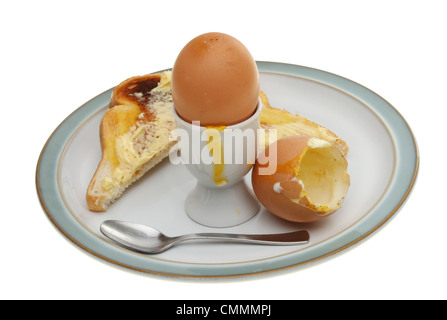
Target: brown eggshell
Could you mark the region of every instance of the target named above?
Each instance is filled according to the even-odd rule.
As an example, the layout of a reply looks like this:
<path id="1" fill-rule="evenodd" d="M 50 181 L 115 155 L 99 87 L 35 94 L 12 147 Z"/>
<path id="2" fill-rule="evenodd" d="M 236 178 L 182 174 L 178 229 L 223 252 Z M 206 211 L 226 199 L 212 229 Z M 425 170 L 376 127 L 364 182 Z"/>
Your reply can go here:
<path id="1" fill-rule="evenodd" d="M 301 155 L 308 145 L 309 136 L 295 136 L 281 139 L 268 147 L 258 158 L 253 168 L 252 175 L 252 185 L 256 196 L 265 208 L 275 215 L 288 221 L 305 223 L 318 221 L 324 219 L 335 211 L 319 211 L 311 205 L 306 197 L 301 198 L 298 203 L 291 201 L 291 199 L 295 199 L 302 192 L 302 187 L 296 180 L 292 181 L 296 174 L 293 168 L 298 165 Z M 269 155 L 269 152 L 273 152 L 276 146 L 276 160 L 277 168 L 275 173 L 270 175 L 260 174 L 261 170 L 270 165 L 267 163 L 265 154 Z M 282 190 L 279 194 L 273 190 L 276 182 L 280 182 Z"/>
<path id="2" fill-rule="evenodd" d="M 260 88 L 259 81 L 259 74 L 256 63 L 247 48 L 238 40 L 226 34 L 213 32 L 200 35 L 189 42 L 180 52 L 173 66 L 171 85 L 174 106 L 179 116 L 187 122 L 200 121 L 200 126 L 209 126 L 232 125 L 248 119 L 255 111 L 257 106 Z"/>

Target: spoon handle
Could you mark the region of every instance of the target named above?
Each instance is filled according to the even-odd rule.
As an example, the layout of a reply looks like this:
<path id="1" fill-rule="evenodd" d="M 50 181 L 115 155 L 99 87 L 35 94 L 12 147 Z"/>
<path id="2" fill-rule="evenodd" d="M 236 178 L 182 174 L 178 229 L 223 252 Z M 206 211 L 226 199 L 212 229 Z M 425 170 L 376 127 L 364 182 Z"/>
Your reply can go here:
<path id="1" fill-rule="evenodd" d="M 308 243 L 309 239 L 309 234 L 306 230 L 296 231 L 287 233 L 273 234 L 242 234 L 220 233 L 201 233 L 191 234 L 179 237 L 178 241 L 197 239 L 215 239 L 233 241 L 237 242 L 257 244 L 272 245 L 295 245 Z"/>

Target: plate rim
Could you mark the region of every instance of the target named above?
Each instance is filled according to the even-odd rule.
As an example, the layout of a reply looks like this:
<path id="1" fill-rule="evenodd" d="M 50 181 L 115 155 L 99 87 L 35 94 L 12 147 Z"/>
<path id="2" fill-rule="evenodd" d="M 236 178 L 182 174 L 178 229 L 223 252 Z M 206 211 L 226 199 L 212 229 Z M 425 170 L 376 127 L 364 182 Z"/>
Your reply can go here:
<path id="1" fill-rule="evenodd" d="M 149 259 L 145 256 L 132 255 L 131 263 L 121 261 L 126 250 L 114 245 L 105 245 L 105 241 L 97 242 L 98 239 L 91 239 L 92 234 L 73 217 L 60 193 L 53 198 L 48 198 L 47 189 L 59 191 L 58 177 L 60 161 L 69 142 L 81 125 L 108 105 L 111 93 L 114 88 L 109 89 L 91 99 L 70 113 L 55 129 L 44 144 L 38 159 L 35 177 L 36 189 L 42 208 L 51 222 L 65 237 L 85 251 L 101 259 L 125 268 L 146 273 L 174 277 L 199 278 L 217 278 L 238 277 L 276 272 L 305 265 L 333 255 L 355 245 L 382 227 L 401 209 L 413 190 L 416 182 L 419 169 L 419 151 L 416 139 L 409 125 L 396 108 L 375 92 L 353 81 L 338 75 L 318 69 L 280 62 L 256 61 L 260 72 L 294 76 L 319 83 L 340 91 L 358 100 L 372 111 L 384 123 L 393 141 L 396 158 L 395 171 L 388 187 L 381 198 L 370 211 L 367 216 L 362 218 L 356 223 L 358 230 L 351 230 L 354 226 L 350 227 L 328 240 L 314 246 L 314 250 L 301 250 L 285 255 L 262 259 L 262 262 L 253 261 L 224 264 L 180 263 L 188 266 L 188 271 L 178 267 L 179 262 L 170 262 L 165 260 Z M 389 191 L 399 183 L 405 182 L 406 186 L 400 190 L 399 199 L 393 201 L 392 209 L 379 216 L 373 214 L 384 201 L 389 201 Z M 52 153 L 56 152 L 57 165 L 51 170 L 42 165 Z M 398 159 L 399 152 L 412 152 L 412 161 L 404 163 Z M 54 185 L 45 185 L 41 179 L 48 176 Z M 76 122 L 76 118 L 83 118 L 76 128 L 71 122 Z M 68 136 L 58 134 L 63 130 L 71 132 Z M 409 142 L 408 138 L 412 142 L 411 146 L 402 144 L 402 140 Z M 267 261 L 268 267 L 258 265 Z M 403 176 L 396 176 L 400 172 L 408 173 Z M 68 215 L 59 213 L 68 210 Z M 311 254 L 318 250 L 322 254 Z M 73 231 L 79 232 L 75 237 Z M 154 73 L 170 70 L 165 69 Z M 401 179 L 396 182 L 396 177 Z"/>

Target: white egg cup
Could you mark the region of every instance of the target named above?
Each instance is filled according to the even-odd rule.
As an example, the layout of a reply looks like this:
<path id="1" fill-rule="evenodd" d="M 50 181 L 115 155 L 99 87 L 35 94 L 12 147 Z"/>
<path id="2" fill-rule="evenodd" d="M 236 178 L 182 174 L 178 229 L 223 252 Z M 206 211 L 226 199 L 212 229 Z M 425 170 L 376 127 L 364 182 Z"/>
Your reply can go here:
<path id="1" fill-rule="evenodd" d="M 244 177 L 248 173 L 255 162 L 258 149 L 258 130 L 260 126 L 260 114 L 263 102 L 259 99 L 256 111 L 250 118 L 237 124 L 225 127 L 222 131 L 213 131 L 220 136 L 222 156 L 224 160 L 223 171 L 224 182 L 216 182 L 215 172 L 216 167 L 209 149 L 208 142 L 209 128 L 189 123 L 179 117 L 173 106 L 173 112 L 177 127 L 178 144 L 181 154 L 181 162 L 197 180 L 196 185 L 187 196 L 185 202 L 185 211 L 190 218 L 201 225 L 220 228 L 236 226 L 253 218 L 260 211 L 260 204 L 246 184 Z"/>

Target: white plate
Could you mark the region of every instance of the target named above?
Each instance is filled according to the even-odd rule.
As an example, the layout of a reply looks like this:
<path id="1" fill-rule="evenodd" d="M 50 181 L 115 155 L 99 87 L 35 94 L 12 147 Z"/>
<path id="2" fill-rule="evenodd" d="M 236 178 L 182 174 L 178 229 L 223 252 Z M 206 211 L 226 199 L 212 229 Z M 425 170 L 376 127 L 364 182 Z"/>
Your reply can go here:
<path id="1" fill-rule="evenodd" d="M 208 278 L 257 274 L 297 266 L 329 256 L 358 242 L 378 229 L 396 213 L 410 193 L 417 175 L 419 158 L 415 139 L 403 117 L 385 100 L 365 87 L 339 76 L 319 70 L 293 65 L 268 62 L 258 62 L 262 90 L 266 93 L 271 105 L 301 114 L 328 128 L 346 141 L 350 148 L 348 157 L 351 186 L 341 209 L 323 221 L 311 224 L 290 223 L 275 217 L 264 209 L 253 219 L 239 226 L 219 230 L 238 233 L 271 233 L 291 231 L 306 228 L 310 234 L 310 244 L 298 246 L 266 246 L 242 244 L 207 242 L 183 243 L 161 254 L 147 255 L 132 252 L 113 244 L 100 233 L 99 224 L 106 219 L 126 220 L 151 225 L 170 235 L 194 232 L 208 232 L 217 230 L 199 225 L 188 218 L 183 209 L 184 198 L 196 181 L 184 167 L 172 165 L 167 159 L 131 188 L 105 213 L 95 213 L 88 210 L 85 199 L 86 188 L 100 160 L 99 124 L 110 98 L 113 88 L 97 96 L 73 112 L 53 133 L 43 148 L 37 167 L 36 177 L 37 189 L 43 208 L 56 227 L 73 242 L 92 254 L 112 263 L 143 272 L 173 276 Z"/>

